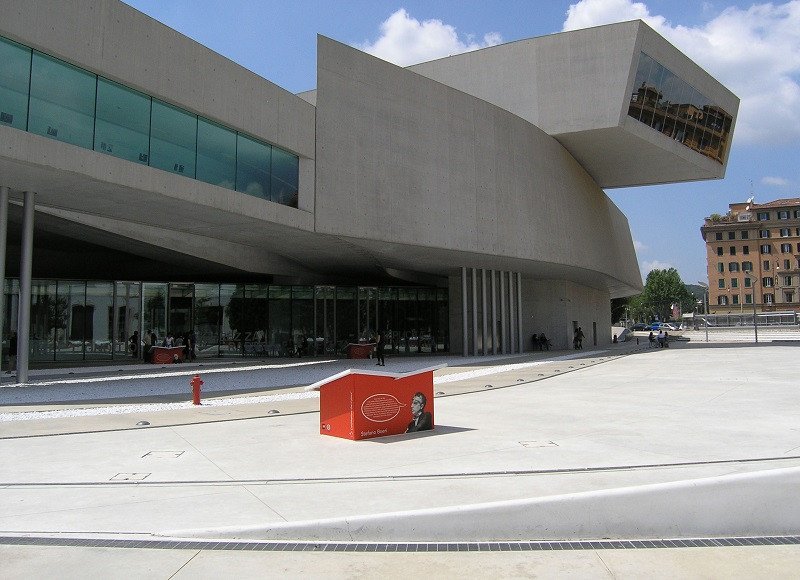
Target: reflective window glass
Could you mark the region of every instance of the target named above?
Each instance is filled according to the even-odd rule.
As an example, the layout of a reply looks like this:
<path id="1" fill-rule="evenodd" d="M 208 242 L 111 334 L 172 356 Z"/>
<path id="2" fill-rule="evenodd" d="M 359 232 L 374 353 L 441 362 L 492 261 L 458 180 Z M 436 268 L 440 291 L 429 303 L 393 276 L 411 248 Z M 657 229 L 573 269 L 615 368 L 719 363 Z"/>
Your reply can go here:
<path id="1" fill-rule="evenodd" d="M 242 352 L 243 337 L 241 323 L 242 319 L 240 314 L 243 294 L 243 285 L 220 284 L 220 310 L 222 314 L 221 328 L 222 334 L 220 348 L 220 356 L 229 356 L 233 355 L 240 356 Z"/>
<path id="2" fill-rule="evenodd" d="M 299 160 L 296 156 L 277 148 L 273 148 L 272 157 L 272 166 L 271 197 L 272 201 L 293 207 L 297 207 L 298 201 Z"/>
<path id="3" fill-rule="evenodd" d="M 236 324 L 240 327 L 243 338 L 243 351 L 245 355 L 265 356 L 278 354 L 266 348 L 266 335 L 268 328 L 268 285 L 251 284 L 244 286 L 242 302 L 242 308 L 238 309 Z M 235 304 L 233 300 L 229 303 L 232 311 Z"/>
<path id="4" fill-rule="evenodd" d="M 84 358 L 84 352 L 91 353 L 95 318 L 94 305 L 86 303 L 86 282 L 67 281 L 58 283 L 56 304 L 54 304 L 53 323 L 56 340 L 56 360 L 71 360 Z"/>
<path id="5" fill-rule="evenodd" d="M 724 159 L 733 118 L 671 71 L 644 53 L 640 53 L 640 57 L 634 82 L 634 91 L 629 108 L 629 115 L 691 148 L 720 162 Z"/>
<path id="6" fill-rule="evenodd" d="M 336 352 L 342 354 L 346 352 L 348 343 L 358 343 L 357 334 L 357 294 L 355 288 L 347 287 L 336 287 L 336 303 L 335 307 L 336 317 Z"/>
<path id="7" fill-rule="evenodd" d="M 28 131 L 89 149 L 93 146 L 96 76 L 66 63 L 34 51 L 33 56 L 31 74 L 30 105 Z"/>
<path id="8" fill-rule="evenodd" d="M 292 329 L 296 351 L 298 356 L 306 356 L 313 353 L 314 305 L 314 288 L 310 286 L 294 286 L 292 289 Z"/>
<path id="9" fill-rule="evenodd" d="M 293 342 L 291 330 L 291 287 L 275 286 L 269 286 L 269 343 L 283 356 L 287 356 L 289 351 L 293 349 Z"/>
<path id="10" fill-rule="evenodd" d="M 218 284 L 195 284 L 195 330 L 197 342 L 196 351 L 198 358 L 209 358 L 219 356 L 220 332 L 220 327 L 222 316 L 220 305 L 220 289 Z"/>
<path id="11" fill-rule="evenodd" d="M 650 70 L 654 63 L 653 59 L 642 52 L 637 68 L 637 72 L 634 82 L 634 91 L 631 97 L 631 101 L 629 109 L 629 115 L 639 120 L 646 119 L 642 122 L 649 124 L 652 117 L 652 110 L 653 102 L 651 102 L 652 92 L 648 87 L 647 83 L 650 75 Z"/>
<path id="12" fill-rule="evenodd" d="M 65 351 L 71 354 L 73 358 L 82 358 L 82 343 L 69 344 L 65 331 L 69 310 L 69 301 L 62 296 L 58 296 L 57 289 L 57 282 L 53 281 L 39 280 L 32 283 L 31 295 L 30 328 L 29 334 L 30 348 L 29 352 L 31 361 L 37 361 L 54 360 L 56 351 Z M 80 303 L 83 303 L 83 293 L 80 292 Z"/>
<path id="13" fill-rule="evenodd" d="M 4 63 L 0 70 L 0 124 L 9 125 L 18 129 L 26 130 L 27 124 L 28 98 L 32 50 L 0 37 L 0 63 Z"/>
<path id="14" fill-rule="evenodd" d="M 113 282 L 87 282 L 86 287 L 86 301 L 84 307 L 85 324 L 86 360 L 112 359 L 113 298 Z"/>
<path id="15" fill-rule="evenodd" d="M 264 199 L 270 200 L 271 146 L 264 144 L 240 134 L 237 143 L 237 167 L 236 190 L 251 195 Z"/>
<path id="16" fill-rule="evenodd" d="M 144 164 L 149 163 L 149 133 L 151 100 L 148 96 L 103 78 L 99 78 L 98 82 L 94 149 L 127 160 Z"/>
<path id="17" fill-rule="evenodd" d="M 153 99 L 152 112 L 150 151 L 150 166 L 191 177 L 195 176 L 197 117 L 181 109 Z"/>
<path id="18" fill-rule="evenodd" d="M 199 117 L 197 128 L 197 161 L 196 178 L 208 183 L 230 189 L 235 189 L 236 169 L 236 133 L 233 131 Z"/>
<path id="19" fill-rule="evenodd" d="M 143 330 L 140 329 L 141 313 L 140 284 L 136 282 L 117 282 L 115 289 L 115 300 L 113 325 L 114 349 L 114 356 L 120 358 L 127 356 L 142 359 Z M 139 344 L 135 345 L 129 341 L 135 330 L 139 335 Z"/>

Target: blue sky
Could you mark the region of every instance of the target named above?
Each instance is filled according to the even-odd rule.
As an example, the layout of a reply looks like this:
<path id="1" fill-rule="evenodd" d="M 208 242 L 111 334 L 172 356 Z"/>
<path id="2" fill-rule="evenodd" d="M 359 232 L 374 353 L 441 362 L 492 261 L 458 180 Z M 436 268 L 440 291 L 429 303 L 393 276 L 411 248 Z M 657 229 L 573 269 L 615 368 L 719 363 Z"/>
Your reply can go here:
<path id="1" fill-rule="evenodd" d="M 739 96 L 742 100 L 725 179 L 714 181 L 607 190 L 610 197 L 628 217 L 643 277 L 653 268 L 676 267 L 685 283 L 707 280 L 704 244 L 699 231 L 705 216 L 727 211 L 728 204 L 754 195 L 757 203 L 800 195 L 800 0 L 765 3 L 733 0 L 692 1 L 688 0 L 494 0 L 226 0 L 125 0 L 130 5 L 294 93 L 310 89 L 316 86 L 316 34 L 322 34 L 403 66 L 495 44 L 640 17 Z"/>

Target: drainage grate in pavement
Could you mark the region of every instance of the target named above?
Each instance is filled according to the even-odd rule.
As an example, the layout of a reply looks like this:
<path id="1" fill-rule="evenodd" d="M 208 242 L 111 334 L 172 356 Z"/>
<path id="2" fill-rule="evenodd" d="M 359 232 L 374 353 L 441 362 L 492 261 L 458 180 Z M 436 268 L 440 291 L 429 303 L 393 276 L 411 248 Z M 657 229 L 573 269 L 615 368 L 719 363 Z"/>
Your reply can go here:
<path id="1" fill-rule="evenodd" d="M 142 458 L 165 459 L 179 458 L 186 451 L 149 451 L 142 456 Z"/>
<path id="2" fill-rule="evenodd" d="M 118 473 L 109 480 L 112 481 L 141 481 L 148 477 L 151 473 Z"/>
<path id="3" fill-rule="evenodd" d="M 524 447 L 529 448 L 552 447 L 558 447 L 558 444 L 552 441 L 520 441 L 519 443 Z"/>
<path id="4" fill-rule="evenodd" d="M 79 547 L 212 550 L 342 552 L 467 552 L 546 551 L 565 550 L 570 551 L 593 550 L 660 549 L 680 548 L 768 546 L 800 544 L 800 536 L 775 536 L 684 539 L 553 541 L 469 542 L 427 543 L 296 542 L 192 540 L 162 540 L 98 539 L 33 536 L 0 536 L 0 545 L 55 546 Z"/>

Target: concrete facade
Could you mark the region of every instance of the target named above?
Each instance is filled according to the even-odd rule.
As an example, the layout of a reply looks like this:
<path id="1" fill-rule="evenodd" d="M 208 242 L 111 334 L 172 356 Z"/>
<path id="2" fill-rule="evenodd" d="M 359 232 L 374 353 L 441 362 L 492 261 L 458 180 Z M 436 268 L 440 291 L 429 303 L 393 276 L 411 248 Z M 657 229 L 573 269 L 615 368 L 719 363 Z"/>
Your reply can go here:
<path id="1" fill-rule="evenodd" d="M 23 191 L 35 191 L 37 233 L 52 231 L 128 255 L 163 258 L 162 247 L 171 249 L 167 261 L 175 270 L 218 276 L 267 276 L 275 283 L 376 285 L 417 283 L 449 288 L 451 351 L 489 346 L 483 331 L 483 292 L 463 308 L 461 268 L 480 277 L 485 270 L 511 272 L 520 288 L 506 306 L 507 348 L 527 350 L 532 332 L 546 332 L 559 347 L 570 344 L 573 322 L 583 328 L 588 344 L 609 343 L 610 298 L 632 295 L 643 287 L 627 220 L 600 188 L 721 177 L 726 166 L 699 154 L 626 115 L 640 51 L 647 50 L 735 115 L 739 100 L 645 25 L 637 21 L 512 43 L 403 69 L 326 38 L 318 38 L 318 90 L 298 97 L 116 0 L 47 2 L 47 9 L 19 0 L 9 1 L 0 28 L 2 36 L 289 151 L 300 158 L 297 209 L 0 125 L 0 185 L 11 188 L 11 224 L 19 223 L 17 205 Z M 67 263 L 77 277 L 94 278 L 82 260 L 40 249 L 33 275 L 47 276 Z M 136 279 L 139 270 L 116 271 L 118 279 Z M 8 275 L 17 275 L 11 259 Z M 497 313 L 487 327 L 500 323 Z"/>

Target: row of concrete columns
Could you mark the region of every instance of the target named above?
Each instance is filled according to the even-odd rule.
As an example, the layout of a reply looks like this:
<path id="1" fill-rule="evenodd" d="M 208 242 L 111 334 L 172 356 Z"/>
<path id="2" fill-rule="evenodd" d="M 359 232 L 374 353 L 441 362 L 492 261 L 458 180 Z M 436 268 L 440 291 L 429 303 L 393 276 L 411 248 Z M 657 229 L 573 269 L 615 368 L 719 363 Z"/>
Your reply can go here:
<path id="1" fill-rule="evenodd" d="M 22 384 L 28 382 L 31 297 L 34 211 L 34 192 L 26 191 L 23 195 L 23 217 L 20 262 L 18 313 L 16 329 L 11 331 L 17 334 L 17 353 L 9 352 L 9 356 L 17 355 L 16 382 Z M 8 212 L 10 192 L 10 187 L 0 186 L 0 345 L 3 340 L 3 335 L 5 308 L 4 299 L 6 255 L 8 228 Z"/>
<path id="2" fill-rule="evenodd" d="M 521 273 L 515 272 L 461 267 L 462 285 L 462 334 L 463 356 L 488 355 L 491 342 L 491 354 L 521 353 L 525 349 L 522 334 L 522 306 Z M 478 320 L 479 311 L 481 316 L 481 323 L 479 327 Z"/>

